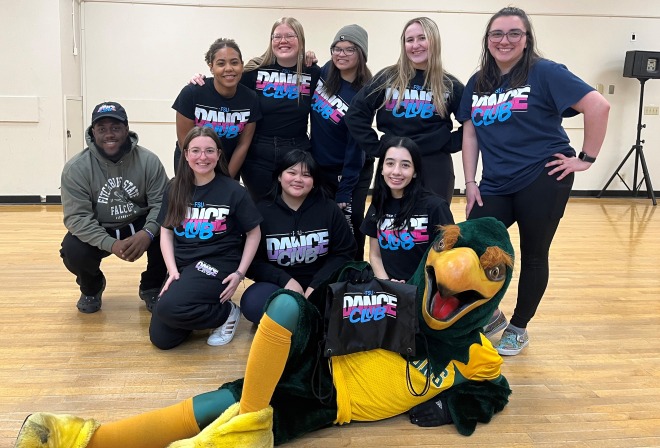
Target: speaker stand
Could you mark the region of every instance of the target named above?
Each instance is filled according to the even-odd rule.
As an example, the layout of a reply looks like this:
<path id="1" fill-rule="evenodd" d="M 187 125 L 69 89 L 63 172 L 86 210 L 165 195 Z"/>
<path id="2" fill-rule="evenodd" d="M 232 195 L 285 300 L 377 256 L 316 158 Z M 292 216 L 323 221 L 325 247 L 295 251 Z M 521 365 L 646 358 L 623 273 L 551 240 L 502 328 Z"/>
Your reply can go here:
<path id="1" fill-rule="evenodd" d="M 645 158 L 642 145 L 645 141 L 641 139 L 641 132 L 647 125 L 642 124 L 643 108 L 644 87 L 649 78 L 638 78 L 641 84 L 638 115 L 636 143 L 631 148 L 597 196 L 599 198 L 617 176 L 631 193 L 633 197 L 637 196 L 643 181 L 646 187 L 647 197 L 651 199 L 653 206 L 657 205 L 655 196 Z M 619 173 L 621 169 L 633 153 L 635 153 L 635 159 L 634 174 L 632 188 L 628 185 Z M 638 184 L 638 167 L 641 166 L 643 176 Z"/>

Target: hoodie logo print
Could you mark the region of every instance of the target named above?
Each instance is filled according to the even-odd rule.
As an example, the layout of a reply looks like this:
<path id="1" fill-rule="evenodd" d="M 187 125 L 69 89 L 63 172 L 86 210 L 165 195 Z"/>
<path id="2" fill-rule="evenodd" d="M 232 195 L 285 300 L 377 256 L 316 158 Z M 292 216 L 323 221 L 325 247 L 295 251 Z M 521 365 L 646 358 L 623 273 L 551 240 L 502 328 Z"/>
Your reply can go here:
<path id="1" fill-rule="evenodd" d="M 106 180 L 98 195 L 97 200 L 98 204 L 110 204 L 110 215 L 117 220 L 123 220 L 134 215 L 135 210 L 135 204 L 130 200 L 139 196 L 140 192 L 137 186 L 130 179 L 125 179 L 121 176 L 117 176 Z"/>
<path id="2" fill-rule="evenodd" d="M 290 234 L 279 234 L 267 235 L 266 240 L 266 247 L 268 260 L 276 263 L 281 266 L 291 266 L 303 263 L 307 264 L 315 262 L 318 258 L 328 253 L 329 247 L 329 232 L 326 230 L 313 230 L 315 231 L 303 232 L 294 235 Z"/>

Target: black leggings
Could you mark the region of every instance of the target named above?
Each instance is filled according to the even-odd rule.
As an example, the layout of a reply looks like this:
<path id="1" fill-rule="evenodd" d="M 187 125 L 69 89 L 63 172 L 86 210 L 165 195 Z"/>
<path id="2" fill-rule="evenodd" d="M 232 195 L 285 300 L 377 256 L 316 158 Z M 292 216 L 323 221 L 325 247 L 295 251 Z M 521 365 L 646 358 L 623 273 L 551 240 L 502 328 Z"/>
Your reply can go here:
<path id="1" fill-rule="evenodd" d="M 354 237 L 357 245 L 357 250 L 353 260 L 360 261 L 364 261 L 365 236 L 360 230 L 365 214 L 366 199 L 371 185 L 374 169 L 374 158 L 367 158 L 360 173 L 359 179 L 353 190 L 352 195 L 351 212 L 350 219 Z M 335 196 L 339 183 L 338 176 L 341 175 L 341 166 L 334 170 L 326 167 L 322 167 L 321 172 L 330 190 L 331 195 Z"/>
<path id="2" fill-rule="evenodd" d="M 179 269 L 180 278 L 170 284 L 168 289 L 160 298 L 153 310 L 149 330 L 151 342 L 157 347 L 164 350 L 174 348 L 184 342 L 193 331 L 217 328 L 225 323 L 231 311 L 231 306 L 228 301 L 221 303 L 219 296 L 226 287 L 222 282 L 226 276 L 235 271 L 235 266 L 228 266 L 220 261 L 213 259 L 206 259 L 197 261 Z"/>
<path id="3" fill-rule="evenodd" d="M 241 169 L 241 178 L 252 198 L 256 202 L 267 196 L 273 186 L 275 179 L 274 173 L 281 158 L 287 153 L 295 149 L 306 151 L 310 151 L 311 147 L 310 141 L 306 135 L 296 138 L 288 138 L 270 137 L 255 135 L 245 160 Z"/>
<path id="4" fill-rule="evenodd" d="M 549 277 L 549 249 L 567 203 L 575 176 L 571 174 L 560 181 L 556 181 L 556 176 L 547 175 L 549 169 L 545 169 L 532 184 L 515 193 L 507 195 L 482 195 L 483 207 L 474 204 L 468 219 L 474 219 L 488 216 L 497 218 L 509 228 L 516 221 L 519 229 L 521 269 L 519 274 L 518 295 L 515 309 L 510 323 L 519 328 L 525 328 L 536 312 L 547 286 Z"/>
<path id="5" fill-rule="evenodd" d="M 450 204 L 453 197 L 455 182 L 455 178 L 453 166 L 453 160 L 450 154 L 443 152 L 438 152 L 431 155 L 423 155 L 421 170 L 425 187 L 444 199 Z"/>

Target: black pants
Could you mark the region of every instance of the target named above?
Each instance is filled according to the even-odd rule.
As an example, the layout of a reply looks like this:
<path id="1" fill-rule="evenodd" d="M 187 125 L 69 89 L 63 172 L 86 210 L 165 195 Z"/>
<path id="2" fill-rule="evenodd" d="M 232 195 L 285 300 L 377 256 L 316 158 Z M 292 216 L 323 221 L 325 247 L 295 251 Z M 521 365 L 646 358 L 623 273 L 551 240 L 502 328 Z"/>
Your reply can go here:
<path id="1" fill-rule="evenodd" d="M 255 135 L 241 170 L 241 177 L 244 184 L 255 202 L 267 196 L 273 186 L 276 179 L 274 175 L 277 165 L 281 158 L 290 151 L 296 149 L 310 151 L 311 147 L 310 141 L 306 135 L 295 138 L 290 138 L 268 137 Z"/>
<path id="2" fill-rule="evenodd" d="M 60 255 L 67 269 L 76 276 L 76 281 L 80 288 L 81 293 L 88 295 L 94 295 L 100 291 L 104 276 L 100 268 L 101 260 L 112 254 L 96 247 L 83 242 L 68 231 L 61 244 Z M 140 289 L 144 290 L 160 288 L 166 278 L 167 270 L 161 253 L 159 236 L 156 236 L 146 251 L 147 259 L 147 266 L 145 271 L 141 274 Z M 133 222 L 133 228 L 128 226 L 115 230 L 106 229 L 110 236 L 117 238 L 118 232 L 120 239 L 124 239 L 142 229 L 145 223 L 144 216 Z"/>
<path id="3" fill-rule="evenodd" d="M 546 289 L 549 277 L 549 249 L 560 221 L 563 216 L 574 180 L 573 173 L 558 182 L 555 177 L 547 174 L 549 169 L 545 169 L 534 182 L 527 187 L 511 195 L 491 196 L 482 195 L 483 207 L 474 204 L 468 219 L 490 216 L 498 219 L 508 227 L 517 222 L 519 231 L 521 268 L 519 276 L 518 295 L 515 310 L 510 322 L 516 327 L 525 328 L 535 314 Z"/>
<path id="4" fill-rule="evenodd" d="M 364 256 L 365 236 L 360 230 L 365 214 L 366 199 L 371 185 L 374 169 L 374 159 L 368 157 L 365 162 L 361 171 L 359 179 L 352 193 L 351 213 L 350 218 L 353 233 L 357 246 L 357 250 L 354 259 L 357 261 L 364 261 Z M 322 167 L 321 171 L 332 195 L 336 195 L 339 183 L 339 177 L 341 174 L 341 167 Z"/>
<path id="5" fill-rule="evenodd" d="M 450 205 L 454 191 L 455 179 L 452 156 L 444 152 L 438 152 L 432 155 L 422 155 L 422 165 L 421 170 L 424 181 L 424 186 L 428 189 L 446 200 Z"/>
<path id="6" fill-rule="evenodd" d="M 229 302 L 221 303 L 219 297 L 226 287 L 222 282 L 230 273 L 235 271 L 238 266 L 230 266 L 215 259 L 198 260 L 180 269 L 180 278 L 170 284 L 168 289 L 160 298 L 153 310 L 149 330 L 151 342 L 157 347 L 164 350 L 174 348 L 180 344 L 195 330 L 200 330 L 216 328 L 224 324 L 229 316 L 231 308 Z"/>

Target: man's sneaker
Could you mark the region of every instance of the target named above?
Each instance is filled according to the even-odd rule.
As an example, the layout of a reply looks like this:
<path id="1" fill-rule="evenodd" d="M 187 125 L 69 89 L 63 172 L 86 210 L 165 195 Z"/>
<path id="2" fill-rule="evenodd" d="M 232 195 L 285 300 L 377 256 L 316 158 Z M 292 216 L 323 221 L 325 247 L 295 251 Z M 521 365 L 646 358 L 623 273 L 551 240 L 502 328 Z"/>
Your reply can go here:
<path id="1" fill-rule="evenodd" d="M 141 288 L 139 291 L 139 296 L 145 303 L 147 311 L 152 312 L 159 298 L 160 288 L 155 288 L 151 289 L 143 290 Z"/>
<path id="2" fill-rule="evenodd" d="M 487 325 L 483 327 L 482 331 L 487 338 L 489 338 L 493 336 L 500 331 L 506 328 L 508 324 L 507 320 L 503 312 L 498 309 L 496 314 L 493 315 Z"/>
<path id="3" fill-rule="evenodd" d="M 95 294 L 91 296 L 81 294 L 80 298 L 77 303 L 77 307 L 80 312 L 89 314 L 94 313 L 100 310 L 102 305 L 102 294 L 106 286 L 106 280 L 103 276 L 101 289 Z"/>
<path id="4" fill-rule="evenodd" d="M 230 305 L 232 308 L 227 319 L 223 325 L 213 330 L 207 340 L 207 344 L 211 346 L 220 346 L 228 344 L 233 338 L 240 319 L 240 308 L 232 302 L 230 301 Z"/>
<path id="5" fill-rule="evenodd" d="M 529 338 L 526 330 L 522 335 L 519 335 L 513 331 L 508 329 L 503 332 L 502 337 L 495 348 L 500 355 L 509 356 L 518 355 L 522 350 L 524 348 L 529 345 Z"/>

